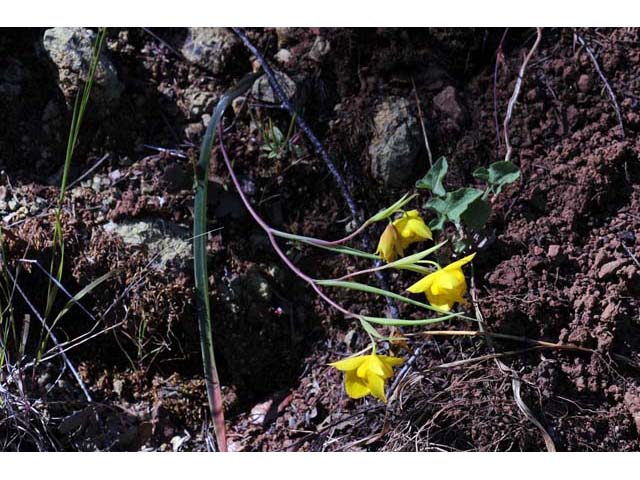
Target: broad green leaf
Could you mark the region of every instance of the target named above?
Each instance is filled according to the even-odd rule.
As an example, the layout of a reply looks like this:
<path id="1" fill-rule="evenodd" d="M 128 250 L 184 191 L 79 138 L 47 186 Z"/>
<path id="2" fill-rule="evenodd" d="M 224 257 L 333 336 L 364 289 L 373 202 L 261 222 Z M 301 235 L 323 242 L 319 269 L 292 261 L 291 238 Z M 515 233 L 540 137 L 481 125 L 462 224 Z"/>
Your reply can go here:
<path id="1" fill-rule="evenodd" d="M 445 198 L 436 197 L 432 197 L 425 203 L 424 207 L 430 209 L 434 210 L 441 214 L 446 214 L 449 208 L 449 205 L 447 200 L 449 193 Z"/>
<path id="2" fill-rule="evenodd" d="M 464 225 L 479 231 L 483 228 L 487 221 L 491 212 L 491 208 L 489 202 L 482 198 L 477 198 L 476 200 L 470 203 L 465 211 L 461 214 L 460 219 Z"/>
<path id="3" fill-rule="evenodd" d="M 473 188 L 461 188 L 451 193 L 448 193 L 446 198 L 447 206 L 446 215 L 454 224 L 459 225 L 461 220 L 461 216 L 467 209 L 469 205 L 481 197 L 484 191 Z"/>
<path id="4" fill-rule="evenodd" d="M 485 167 L 478 167 L 472 174 L 474 177 L 488 182 L 489 180 L 489 170 Z"/>
<path id="5" fill-rule="evenodd" d="M 442 214 L 438 214 L 438 216 L 430 221 L 429 224 L 429 228 L 433 231 L 441 230 L 444 228 L 444 224 L 446 221 L 446 215 Z"/>
<path id="6" fill-rule="evenodd" d="M 424 177 L 416 182 L 416 188 L 425 188 L 431 190 L 433 194 L 441 197 L 445 195 L 446 191 L 442 183 L 448 169 L 448 163 L 445 157 L 440 157 L 435 163 Z"/>
<path id="7" fill-rule="evenodd" d="M 516 181 L 520 176 L 520 170 L 511 161 L 498 161 L 491 164 L 488 168 L 481 167 L 472 172 L 475 177 L 486 181 L 490 186 L 494 194 L 499 194 L 503 187 Z"/>
<path id="8" fill-rule="evenodd" d="M 520 176 L 520 171 L 511 161 L 500 161 L 492 164 L 489 168 L 490 177 L 489 180 L 496 195 L 499 194 L 503 187 L 516 181 Z"/>

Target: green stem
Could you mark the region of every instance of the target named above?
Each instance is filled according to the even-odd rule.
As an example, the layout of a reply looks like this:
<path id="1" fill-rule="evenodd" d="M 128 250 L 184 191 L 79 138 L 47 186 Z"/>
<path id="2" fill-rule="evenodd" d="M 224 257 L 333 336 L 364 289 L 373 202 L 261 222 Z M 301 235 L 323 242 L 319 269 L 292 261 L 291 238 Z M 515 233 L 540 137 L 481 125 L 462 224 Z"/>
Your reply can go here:
<path id="1" fill-rule="evenodd" d="M 206 248 L 207 244 L 207 194 L 212 146 L 223 114 L 233 99 L 241 95 L 251 87 L 258 75 L 251 74 L 244 77 L 235 88 L 221 97 L 215 108 L 202 142 L 200 155 L 195 174 L 196 191 L 194 203 L 194 243 L 194 269 L 197 312 L 204 372 L 210 411 L 212 416 L 215 435 L 219 451 L 227 451 L 227 447 L 222 396 L 217 368 L 214 355 L 212 325 L 209 298 L 207 258 Z"/>

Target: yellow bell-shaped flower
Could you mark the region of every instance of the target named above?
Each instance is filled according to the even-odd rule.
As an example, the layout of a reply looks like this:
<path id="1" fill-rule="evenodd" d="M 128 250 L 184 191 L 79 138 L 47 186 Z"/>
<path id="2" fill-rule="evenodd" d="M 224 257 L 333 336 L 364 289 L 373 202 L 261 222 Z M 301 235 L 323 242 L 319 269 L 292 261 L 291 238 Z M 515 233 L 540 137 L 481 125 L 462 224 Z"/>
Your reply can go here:
<path id="1" fill-rule="evenodd" d="M 399 233 L 401 242 L 401 246 L 404 251 L 410 244 L 432 239 L 432 232 L 420 216 L 418 210 L 412 210 L 407 212 L 406 212 L 399 218 L 394 221 L 393 224 Z"/>
<path id="2" fill-rule="evenodd" d="M 462 266 L 474 259 L 475 253 L 450 264 L 443 268 L 431 273 L 408 288 L 407 290 L 412 293 L 417 293 L 424 292 L 428 300 L 431 305 L 445 311 L 450 311 L 456 303 L 465 303 L 464 296 L 467 287 L 465 278 L 462 270 Z"/>
<path id="3" fill-rule="evenodd" d="M 428 239 L 432 239 L 432 233 L 416 209 L 405 213 L 391 224 L 388 225 L 381 236 L 378 245 L 377 254 L 388 263 L 394 261 L 396 258 L 404 256 L 404 250 L 412 243 L 423 241 Z"/>
<path id="4" fill-rule="evenodd" d="M 395 226 L 389 223 L 380 238 L 376 254 L 378 255 L 388 263 L 394 261 L 398 256 L 401 257 L 404 255 L 404 250 L 402 247 L 400 235 Z"/>
<path id="5" fill-rule="evenodd" d="M 393 367 L 400 365 L 404 362 L 400 358 L 382 355 L 375 354 L 352 357 L 328 364 L 345 373 L 345 388 L 348 396 L 355 399 L 361 398 L 370 394 L 386 403 L 387 401 L 384 389 L 384 384 L 386 380 L 393 376 Z"/>

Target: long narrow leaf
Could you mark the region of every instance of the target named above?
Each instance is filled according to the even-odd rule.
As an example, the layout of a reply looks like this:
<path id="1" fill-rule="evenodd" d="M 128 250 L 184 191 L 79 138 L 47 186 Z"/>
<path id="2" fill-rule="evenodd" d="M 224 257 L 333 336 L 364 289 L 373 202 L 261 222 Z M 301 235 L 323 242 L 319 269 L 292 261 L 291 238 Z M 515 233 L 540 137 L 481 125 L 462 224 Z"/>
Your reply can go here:
<path id="1" fill-rule="evenodd" d="M 212 327 L 209 299 L 207 259 L 206 251 L 207 239 L 207 194 L 211 152 L 219 124 L 226 109 L 231 103 L 233 99 L 245 93 L 257 78 L 258 74 L 251 74 L 244 77 L 236 87 L 222 96 L 215 108 L 202 142 L 199 160 L 196 166 L 195 179 L 194 224 L 193 228 L 194 268 L 197 313 L 205 379 L 210 410 L 213 421 L 214 429 L 219 451 L 227 450 L 222 398 L 218 373 L 214 355 Z"/>

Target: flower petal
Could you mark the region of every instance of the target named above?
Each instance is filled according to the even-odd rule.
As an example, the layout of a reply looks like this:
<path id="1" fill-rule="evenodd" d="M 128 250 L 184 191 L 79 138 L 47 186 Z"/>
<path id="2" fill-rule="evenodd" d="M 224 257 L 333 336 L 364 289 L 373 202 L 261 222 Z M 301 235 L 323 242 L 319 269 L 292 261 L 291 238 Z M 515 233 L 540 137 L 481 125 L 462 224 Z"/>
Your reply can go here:
<path id="1" fill-rule="evenodd" d="M 422 219 L 410 219 L 407 225 L 408 229 L 409 229 L 418 237 L 423 240 L 428 239 L 432 239 L 432 232 L 427 226 Z"/>
<path id="2" fill-rule="evenodd" d="M 383 377 L 387 372 L 384 367 L 385 366 L 378 355 L 371 355 L 368 361 L 367 366 L 367 371 L 379 376 Z M 360 373 L 360 371 L 357 372 Z"/>
<path id="3" fill-rule="evenodd" d="M 472 253 L 474 254 L 469 255 L 446 266 L 444 269 L 449 271 L 452 270 L 461 269 L 462 266 L 472 261 L 476 254 L 477 253 Z"/>
<path id="4" fill-rule="evenodd" d="M 367 385 L 370 390 L 371 394 L 385 403 L 387 402 L 384 390 L 384 381 L 382 377 L 376 375 L 371 371 L 367 376 Z"/>
<path id="5" fill-rule="evenodd" d="M 355 357 L 351 357 L 331 363 L 329 365 L 341 371 L 347 371 L 356 370 L 367 358 L 367 356 L 357 356 Z"/>
<path id="6" fill-rule="evenodd" d="M 404 363 L 404 359 L 397 357 L 388 356 L 384 355 L 380 355 L 379 358 L 383 363 L 391 367 L 393 367 L 401 365 Z"/>
<path id="7" fill-rule="evenodd" d="M 429 290 L 432 285 L 434 279 L 434 275 L 438 272 L 433 272 L 435 273 L 431 273 L 409 287 L 407 290 L 412 293 L 416 293 L 425 292 Z"/>
<path id="8" fill-rule="evenodd" d="M 361 398 L 372 392 L 364 380 L 359 378 L 354 371 L 350 371 L 345 374 L 345 389 L 347 394 L 350 398 L 357 399 Z"/>
<path id="9" fill-rule="evenodd" d="M 445 270 L 441 270 L 436 272 L 437 276 L 434 276 L 433 283 L 431 287 L 432 293 L 438 295 L 438 294 L 447 292 L 456 288 L 460 282 L 456 277 L 449 272 Z"/>
<path id="10" fill-rule="evenodd" d="M 434 294 L 428 291 L 427 290 L 426 295 L 429 302 L 432 306 L 444 311 L 449 312 L 452 308 L 456 302 L 462 300 L 452 295 L 446 294 Z"/>

